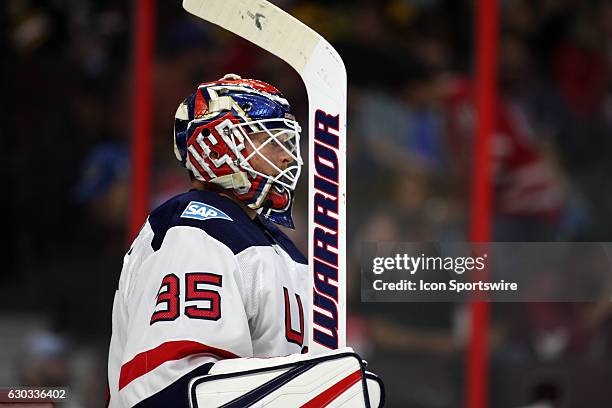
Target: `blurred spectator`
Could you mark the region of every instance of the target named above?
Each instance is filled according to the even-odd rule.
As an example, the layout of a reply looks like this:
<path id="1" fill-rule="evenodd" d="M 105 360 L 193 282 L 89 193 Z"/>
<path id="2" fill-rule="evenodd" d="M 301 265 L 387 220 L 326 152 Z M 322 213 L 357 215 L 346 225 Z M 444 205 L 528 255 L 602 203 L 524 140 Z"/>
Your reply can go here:
<path id="1" fill-rule="evenodd" d="M 102 228 L 105 232 L 110 231 L 118 238 L 123 238 L 123 234 L 127 220 L 127 213 L 129 201 L 129 184 L 130 166 L 128 152 L 124 146 L 110 143 L 106 143 L 96 147 L 86 157 L 84 167 L 81 173 L 81 178 L 75 191 L 77 200 L 81 203 L 86 204 L 90 218 L 90 222 Z M 104 245 L 109 236 L 105 236 L 101 242 L 89 242 L 95 245 Z"/>
<path id="2" fill-rule="evenodd" d="M 100 346 L 108 341 L 102 337 L 110 330 L 110 309 L 121 266 L 121 259 L 125 251 L 125 230 L 128 199 L 129 164 L 127 152 L 123 147 L 111 144 L 104 144 L 96 148 L 86 157 L 81 180 L 73 191 L 74 196 L 83 206 L 82 215 L 78 212 L 63 222 L 72 223 L 81 216 L 81 222 L 72 228 L 70 240 L 67 244 L 54 243 L 55 251 L 43 259 L 33 259 L 33 268 L 45 272 L 38 274 L 37 279 L 40 285 L 36 287 L 36 304 L 44 308 L 45 314 L 51 318 L 55 328 L 70 333 L 77 339 L 86 339 Z"/>
<path id="3" fill-rule="evenodd" d="M 49 332 L 39 331 L 31 334 L 25 341 L 17 363 L 20 376 L 20 385 L 34 387 L 64 387 L 71 382 L 68 345 L 65 339 L 60 336 Z"/>

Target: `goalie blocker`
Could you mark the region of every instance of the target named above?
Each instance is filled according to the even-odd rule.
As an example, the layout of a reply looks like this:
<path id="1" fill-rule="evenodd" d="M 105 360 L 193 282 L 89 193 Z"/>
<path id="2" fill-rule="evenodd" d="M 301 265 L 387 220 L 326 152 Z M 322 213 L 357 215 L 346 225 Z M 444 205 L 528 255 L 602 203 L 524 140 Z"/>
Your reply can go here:
<path id="1" fill-rule="evenodd" d="M 226 408 L 259 407 L 301 407 L 305 408 L 338 407 L 348 408 L 367 407 L 377 408 L 384 406 L 384 386 L 377 376 L 364 370 L 366 363 L 350 348 L 344 348 L 314 357 L 308 354 L 298 354 L 282 357 L 262 359 L 256 358 L 244 358 L 223 360 L 214 364 L 207 375 L 194 378 L 189 382 L 189 402 L 191 408 L 222 407 Z"/>

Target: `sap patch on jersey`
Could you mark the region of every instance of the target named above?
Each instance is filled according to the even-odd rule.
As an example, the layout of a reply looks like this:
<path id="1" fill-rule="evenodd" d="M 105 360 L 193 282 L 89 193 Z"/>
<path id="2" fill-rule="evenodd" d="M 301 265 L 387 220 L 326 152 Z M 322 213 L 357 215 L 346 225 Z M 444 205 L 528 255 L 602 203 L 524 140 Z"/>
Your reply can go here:
<path id="1" fill-rule="evenodd" d="M 200 220 L 217 219 L 224 219 L 228 220 L 233 221 L 229 216 L 222 211 L 214 207 L 201 202 L 195 201 L 191 201 L 187 206 L 181 215 L 181 218 L 188 218 Z"/>

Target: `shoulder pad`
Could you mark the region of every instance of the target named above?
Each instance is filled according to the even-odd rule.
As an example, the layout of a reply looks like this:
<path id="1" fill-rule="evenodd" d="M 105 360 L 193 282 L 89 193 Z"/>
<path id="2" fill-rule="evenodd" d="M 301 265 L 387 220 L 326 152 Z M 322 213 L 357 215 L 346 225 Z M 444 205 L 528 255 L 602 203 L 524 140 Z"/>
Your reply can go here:
<path id="1" fill-rule="evenodd" d="M 150 213 L 149 222 L 154 233 L 154 237 L 150 244 L 155 252 L 159 250 L 167 232 L 170 228 L 178 226 L 188 226 L 201 229 L 214 238 L 227 246 L 236 254 L 251 246 L 262 245 L 270 245 L 262 231 L 256 227 L 245 212 L 235 203 L 230 199 L 215 192 L 196 190 L 192 190 L 172 198 Z"/>

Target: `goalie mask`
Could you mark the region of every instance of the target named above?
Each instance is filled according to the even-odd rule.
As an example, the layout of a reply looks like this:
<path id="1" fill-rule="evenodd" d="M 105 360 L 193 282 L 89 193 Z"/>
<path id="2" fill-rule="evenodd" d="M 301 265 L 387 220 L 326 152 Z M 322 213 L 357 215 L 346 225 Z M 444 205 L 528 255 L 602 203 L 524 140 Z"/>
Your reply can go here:
<path id="1" fill-rule="evenodd" d="M 299 137 L 301 129 L 291 112 L 290 105 L 278 89 L 262 81 L 240 78 L 236 76 L 227 76 L 220 80 L 199 85 L 197 90 L 183 101 L 176 112 L 174 131 L 174 148 L 177 159 L 199 180 L 217 185 L 224 189 L 233 190 L 236 197 L 249 207 L 278 224 L 294 228 L 291 214 L 294 191 L 303 165 L 299 150 Z"/>

